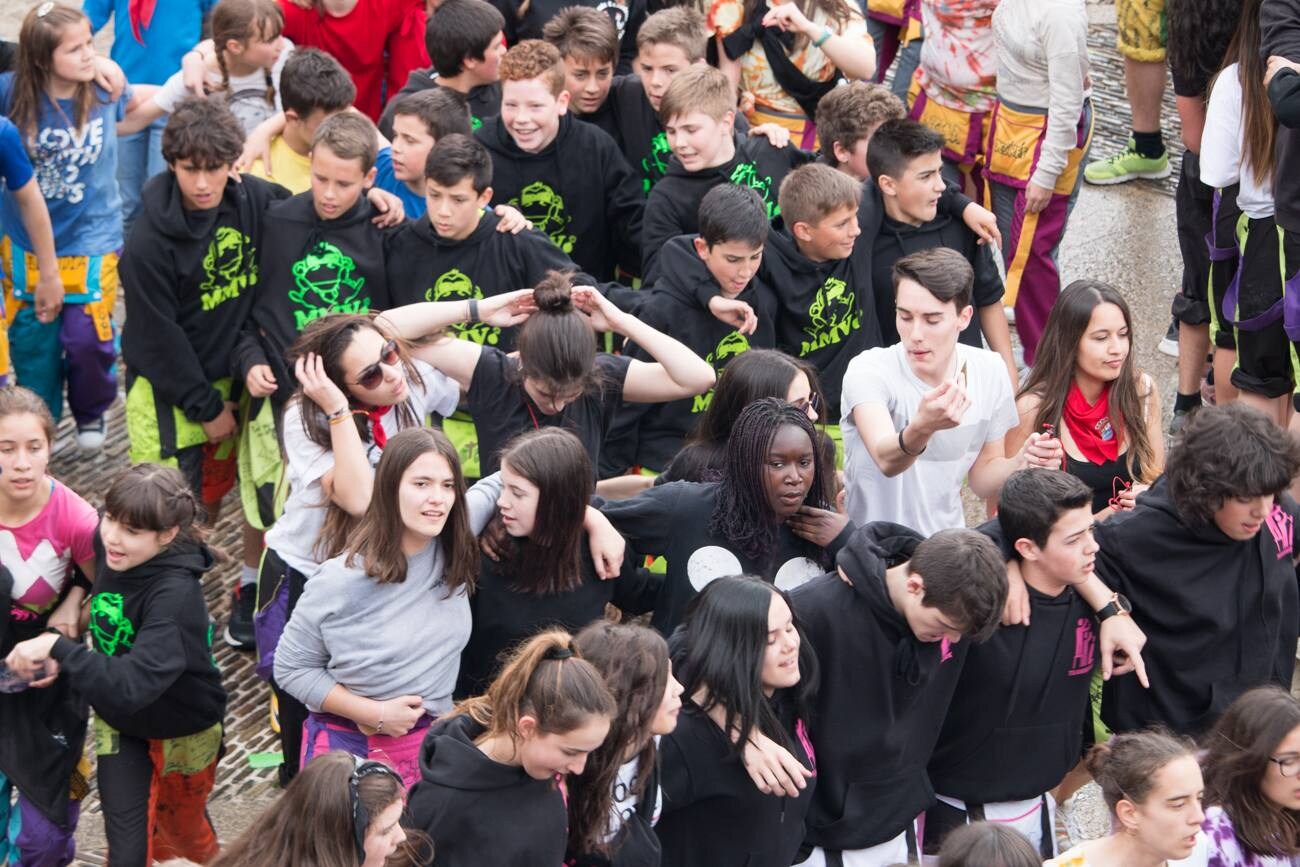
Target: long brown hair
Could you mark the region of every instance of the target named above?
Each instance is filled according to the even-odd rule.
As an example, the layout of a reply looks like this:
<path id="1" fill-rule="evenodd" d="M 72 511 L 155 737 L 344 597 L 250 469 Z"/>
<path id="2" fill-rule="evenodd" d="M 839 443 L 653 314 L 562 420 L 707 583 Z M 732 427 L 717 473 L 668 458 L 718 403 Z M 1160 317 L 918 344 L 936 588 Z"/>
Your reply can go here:
<path id="1" fill-rule="evenodd" d="M 232 39 L 246 47 L 253 38 L 278 37 L 284 26 L 283 14 L 278 4 L 272 0 L 221 0 L 212 11 L 210 23 L 215 55 L 222 78 L 221 90 L 229 92 L 230 87 L 226 56 L 226 43 Z M 271 68 L 263 68 L 266 87 L 265 98 L 270 105 L 275 105 L 274 81 Z"/>
<path id="2" fill-rule="evenodd" d="M 356 761 L 350 753 L 339 751 L 322 754 L 304 768 L 251 828 L 224 848 L 208 867 L 358 867 L 351 799 L 349 788 Z M 357 783 L 358 800 L 369 816 L 375 817 L 404 796 L 400 782 L 391 774 L 373 773 L 361 777 Z M 393 857 L 406 856 L 406 863 L 429 864 L 429 859 L 414 858 L 412 830 L 407 829 L 408 840 Z"/>
<path id="3" fill-rule="evenodd" d="M 655 767 L 656 744 L 650 728 L 665 695 L 670 669 L 667 644 L 657 631 L 641 626 L 598 621 L 587 626 L 574 637 L 574 647 L 601 672 L 617 706 L 609 732 L 601 746 L 589 755 L 584 773 L 569 782 L 569 852 L 577 854 L 607 854 L 612 842 L 605 839 L 613 797 L 613 786 L 630 750 L 636 750 L 637 774 L 630 787 L 630 793 L 642 794 Z"/>
<path id="4" fill-rule="evenodd" d="M 1261 58 L 1261 37 L 1259 19 L 1261 0 L 1244 0 L 1236 30 L 1225 57 L 1225 66 L 1233 62 L 1238 64 L 1237 72 L 1242 95 L 1242 161 L 1260 183 L 1266 183 L 1273 175 L 1277 122 L 1263 82 L 1266 68 Z"/>
<path id="5" fill-rule="evenodd" d="M 1160 474 L 1162 468 L 1155 466 L 1155 455 L 1140 387 L 1142 375 L 1137 367 L 1132 344 L 1132 315 L 1125 299 L 1113 286 L 1097 280 L 1076 280 L 1064 288 L 1049 314 L 1030 374 L 1020 389 L 1019 396 L 1033 395 L 1040 401 L 1033 425 L 1033 430 L 1041 430 L 1044 424 L 1059 425 L 1063 415 L 1066 398 L 1076 374 L 1078 348 L 1086 332 L 1094 310 L 1102 304 L 1114 304 L 1121 312 L 1130 336 L 1130 350 L 1110 391 L 1111 420 L 1118 436 L 1127 441 L 1126 466 L 1135 479 L 1148 482 Z"/>
<path id="6" fill-rule="evenodd" d="M 616 705 L 598 670 L 574 651 L 572 636 L 561 630 L 549 630 L 536 635 L 517 646 L 486 694 L 460 702 L 447 716 L 467 715 L 476 723 L 487 728 L 478 740 L 505 736 L 518 743 L 518 723 L 524 715 L 535 717 L 539 733 L 566 733 L 581 727 L 593 716 L 614 717 Z"/>
<path id="7" fill-rule="evenodd" d="M 423 380 L 414 365 L 407 344 L 387 330 L 376 318 L 376 314 L 339 314 L 326 315 L 309 324 L 287 351 L 287 362 L 291 369 L 299 359 L 314 353 L 321 358 L 324 371 L 343 393 L 353 411 L 353 419 L 363 443 L 371 442 L 372 436 L 370 424 L 363 407 L 352 393 L 343 368 L 343 356 L 361 329 L 373 330 L 386 340 L 394 340 L 397 345 L 402 367 L 409 386 L 423 388 Z M 314 556 L 323 561 L 339 554 L 358 520 L 328 499 L 322 504 L 326 511 L 325 521 L 313 549 Z M 327 450 L 332 449 L 329 423 L 325 409 L 306 397 L 300 387 L 290 400 L 299 402 L 303 430 L 309 440 Z M 422 422 L 408 401 L 393 408 L 396 427 L 412 427 Z"/>
<path id="8" fill-rule="evenodd" d="M 1261 781 L 1270 770 L 1271 758 L 1284 738 L 1300 725 L 1300 704 L 1287 691 L 1270 686 L 1250 690 L 1234 701 L 1207 737 L 1207 753 L 1203 761 L 1206 803 L 1220 806 L 1231 820 L 1234 835 L 1247 851 L 1260 858 L 1292 857 L 1300 854 L 1300 812 L 1283 808 L 1267 799 L 1261 791 Z"/>
<path id="9" fill-rule="evenodd" d="M 53 56 L 69 26 L 90 21 L 81 9 L 55 2 L 43 15 L 39 14 L 47 4 L 34 5 L 25 17 L 21 26 L 12 93 L 8 115 L 30 144 L 37 136 L 42 103 L 47 101 L 62 114 L 62 108 L 47 92 L 52 83 L 53 71 Z M 86 123 L 93 104 L 98 98 L 93 82 L 79 82 L 73 95 L 74 115 L 70 120 L 79 131 Z"/>
<path id="10" fill-rule="evenodd" d="M 536 486 L 539 492 L 534 527 L 527 538 L 510 537 L 507 550 L 501 560 L 501 573 L 512 578 L 512 585 L 523 593 L 550 594 L 570 591 L 580 586 L 585 512 L 594 491 L 592 463 L 581 441 L 571 432 L 562 428 L 548 427 L 522 434 L 511 441 L 501 455 L 501 464 Z M 501 522 L 498 514 L 493 523 Z"/>
<path id="11" fill-rule="evenodd" d="M 381 584 L 403 582 L 406 577 L 407 558 L 402 549 L 403 523 L 400 512 L 400 486 L 404 474 L 418 458 L 433 451 L 447 462 L 453 474 L 455 500 L 439 538 L 444 558 L 443 581 L 449 595 L 463 587 L 472 588 L 478 565 L 477 541 L 470 529 L 465 500 L 466 488 L 456 449 L 441 431 L 428 428 L 410 428 L 394 435 L 388 442 L 376 470 L 370 506 L 348 539 L 345 548 L 345 565 L 363 567 L 367 575 Z"/>

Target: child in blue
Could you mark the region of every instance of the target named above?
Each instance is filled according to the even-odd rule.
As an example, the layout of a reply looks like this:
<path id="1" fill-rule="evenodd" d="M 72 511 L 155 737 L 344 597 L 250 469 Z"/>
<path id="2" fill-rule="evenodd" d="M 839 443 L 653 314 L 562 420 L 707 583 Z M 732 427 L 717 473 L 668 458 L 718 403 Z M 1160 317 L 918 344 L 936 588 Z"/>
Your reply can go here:
<path id="1" fill-rule="evenodd" d="M 37 297 L 62 297 L 62 285 L 58 277 L 58 265 L 49 214 L 17 127 L 4 116 L 0 116 L 0 184 L 12 196 L 21 222 L 31 243 L 38 273 L 36 289 Z M 0 388 L 8 384 L 7 363 L 0 372 Z M 0 237 L 4 234 L 3 225 L 0 225 Z"/>
<path id="2" fill-rule="evenodd" d="M 92 30 L 98 33 L 113 17 L 115 34 L 110 56 L 121 67 L 128 81 L 137 84 L 162 85 L 174 73 L 180 70 L 183 55 L 202 39 L 203 22 L 217 0 L 145 0 L 83 0 L 82 8 L 90 19 Z M 167 168 L 161 152 L 161 138 L 167 120 L 164 116 L 138 132 L 121 136 L 119 142 L 117 177 L 122 198 L 124 220 L 127 227 L 134 221 L 140 206 L 140 194 L 144 181 Z"/>
<path id="3" fill-rule="evenodd" d="M 46 1 L 27 13 L 20 32 L 21 62 L 14 72 L 0 75 L 0 108 L 16 125 L 32 161 L 53 228 L 62 294 L 49 285 L 38 286 L 38 269 L 32 241 L 19 217 L 19 204 L 13 190 L 6 190 L 0 205 L 5 236 L 0 242 L 7 340 L 0 342 L 0 367 L 7 370 L 11 360 L 17 380 L 42 396 L 56 419 L 61 415 L 65 377 L 80 446 L 91 451 L 102 448 L 106 433 L 104 415 L 116 395 L 114 329 L 111 316 L 117 289 L 117 251 L 123 244 L 121 202 L 116 179 L 117 133 L 130 131 L 130 114 L 143 100 L 147 86 L 113 99 L 95 84 L 95 52 L 88 18 L 78 9 Z"/>

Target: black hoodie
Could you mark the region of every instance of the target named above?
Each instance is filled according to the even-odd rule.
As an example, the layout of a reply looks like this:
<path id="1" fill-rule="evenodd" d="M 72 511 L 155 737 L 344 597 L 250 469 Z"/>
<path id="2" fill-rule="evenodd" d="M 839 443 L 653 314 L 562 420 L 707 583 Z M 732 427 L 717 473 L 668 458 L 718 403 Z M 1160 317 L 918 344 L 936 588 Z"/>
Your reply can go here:
<path id="1" fill-rule="evenodd" d="M 669 636 L 681 621 L 688 601 L 714 578 L 740 574 L 755 575 L 783 587 L 822 570 L 822 560 L 830 561 L 854 530 L 852 523 L 824 550 L 794 535 L 786 522 L 778 530 L 776 548 L 765 562 L 756 561 L 735 550 L 733 543 L 711 532 L 710 524 L 722 484 L 679 481 L 656 486 L 627 499 L 605 502 L 600 509 L 636 553 L 652 556 L 664 555 L 668 567 L 650 625 Z"/>
<path id="2" fill-rule="evenodd" d="M 928 770 L 936 793 L 976 804 L 1023 800 L 1037 797 L 1060 783 L 1082 754 L 1084 724 L 1089 718 L 1089 687 L 1097 656 L 1097 624 L 1091 607 L 1070 587 L 1053 598 L 1027 586 L 1031 609 L 1030 624 L 1000 627 L 988 641 L 970 648 Z M 978 529 L 1002 545 L 1001 529 L 994 519 Z"/>
<path id="3" fill-rule="evenodd" d="M 370 222 L 375 213 L 364 196 L 337 218 L 322 221 L 316 214 L 311 191 L 290 197 L 268 209 L 261 252 L 259 292 L 234 355 L 235 376 L 242 382 L 253 365 L 269 364 L 278 384 L 275 401 L 286 401 L 296 382 L 285 358 L 285 352 L 309 323 L 330 313 L 362 313 L 387 309 L 390 305 L 385 269 L 384 243 L 386 232 Z"/>
<path id="4" fill-rule="evenodd" d="M 645 218 L 641 236 L 643 273 L 648 280 L 656 280 L 655 263 L 657 255 L 670 239 L 683 234 L 699 233 L 698 210 L 703 197 L 713 187 L 727 182 L 751 187 L 758 191 L 766 206 L 769 220 L 780 215 L 777 196 L 781 182 L 791 170 L 814 159 L 814 155 L 790 145 L 780 149 L 773 147 L 764 137 L 749 138 L 733 131 L 735 155 L 722 165 L 689 172 L 674 155 L 669 159 L 666 176 L 655 185 L 646 203 Z"/>
<path id="5" fill-rule="evenodd" d="M 413 70 L 409 73 L 407 82 L 394 98 L 390 99 L 381 116 L 378 126 L 383 135 L 390 140 L 394 137 L 393 122 L 398 97 L 406 94 L 417 93 L 441 86 L 437 82 L 437 73 L 431 68 Z M 472 129 L 478 129 L 487 118 L 500 113 L 501 88 L 499 82 L 473 87 L 468 94 L 464 94 L 470 108 Z"/>
<path id="6" fill-rule="evenodd" d="M 122 734 L 147 739 L 173 738 L 196 734 L 222 721 L 227 697 L 211 649 L 212 630 L 200 580 L 215 562 L 211 551 L 202 544 L 174 542 L 147 562 L 121 573 L 104 566 L 104 546 L 97 532 L 95 539 L 97 574 L 89 604 L 89 631 L 94 649 L 60 636 L 50 654 L 102 719 Z"/>
<path id="7" fill-rule="evenodd" d="M 920 226 L 913 226 L 884 216 L 874 244 L 873 257 L 873 296 L 884 346 L 899 342 L 895 316 L 895 296 L 892 278 L 893 265 L 899 259 L 914 252 L 941 247 L 953 249 L 961 253 L 974 268 L 972 303 L 976 309 L 999 303 L 1004 295 L 1004 285 L 988 245 L 979 245 L 978 238 L 962 221 L 960 214 L 952 216 L 941 208 L 934 219 Z M 958 337 L 961 343 L 982 348 L 982 333 L 979 320 L 976 315 Z"/>
<path id="8" fill-rule="evenodd" d="M 173 172 L 164 170 L 149 180 L 141 192 L 141 211 L 124 246 L 119 271 L 127 313 L 122 335 L 122 354 L 130 376 L 145 376 L 161 403 L 179 408 L 190 421 L 203 422 L 216 418 L 223 410 L 223 399 L 212 383 L 231 375 L 232 352 L 253 305 L 259 277 L 258 260 L 267 205 L 290 195 L 283 187 L 246 174 L 240 182 L 228 179 L 218 207 L 205 211 L 187 210 Z"/>
<path id="9" fill-rule="evenodd" d="M 804 819 L 819 780 L 814 776 L 796 798 L 762 794 L 755 786 L 739 757 L 732 754 L 732 744 L 719 727 L 693 702 L 685 698 L 676 729 L 660 741 L 661 786 L 663 793 L 663 814 L 655 829 L 663 847 L 663 864 L 682 867 L 790 867 L 804 839 Z M 791 701 L 778 698 L 774 702 L 796 759 L 807 768 L 817 768 L 803 722 L 796 719 Z"/>
<path id="10" fill-rule="evenodd" d="M 850 588 L 834 571 L 795 589 L 791 595 L 794 611 L 815 649 L 821 670 L 821 682 L 810 726 L 819 779 L 807 823 L 806 843 L 833 851 L 865 849 L 901 835 L 915 817 L 935 801 L 926 769 L 966 656 L 968 643 L 919 642 L 891 600 L 885 580 L 886 569 L 907 561 L 923 537 L 906 527 L 879 521 L 858 529 L 839 553 L 836 562 L 853 583 Z"/>
<path id="11" fill-rule="evenodd" d="M 1268 89 L 1269 98 L 1279 122 L 1276 135 L 1276 169 L 1273 173 L 1274 183 L 1275 216 L 1277 224 L 1289 232 L 1300 232 L 1300 76 L 1288 69 L 1282 69 L 1273 78 Z M 1275 54 L 1293 62 L 1300 62 L 1300 0 L 1263 0 L 1259 13 L 1261 60 Z"/>
<path id="12" fill-rule="evenodd" d="M 702 300 L 719 292 L 718 283 L 694 248 L 695 235 L 672 238 L 661 255 L 658 279 L 650 291 L 643 290 L 639 318 L 655 329 L 670 334 L 712 365 L 719 376 L 729 361 L 750 348 L 772 348 L 774 344 L 775 293 L 756 275 L 737 297 L 751 305 L 759 318 L 756 332 L 746 337 L 714 317 Z M 602 454 L 602 478 L 623 472 L 634 465 L 659 471 L 666 467 L 709 405 L 713 393 L 711 389 L 703 395 L 656 404 L 622 404 Z M 654 362 L 647 352 L 631 343 L 623 351 L 633 359 Z"/>
<path id="13" fill-rule="evenodd" d="M 426 301 L 441 301 L 488 297 L 537 285 L 549 270 L 574 270 L 574 263 L 542 233 L 529 230 L 516 235 L 497 231 L 499 217 L 486 210 L 471 235 L 460 241 L 447 240 L 438 235 L 427 218 L 408 221 L 389 237 L 386 250 L 387 281 L 394 306 Z M 517 328 L 504 329 L 479 323 L 456 326 L 453 330 L 459 337 L 509 352 L 513 351 Z M 587 274 L 576 277 L 577 283 L 595 283 Z"/>
<path id="14" fill-rule="evenodd" d="M 407 808 L 410 826 L 426 833 L 433 841 L 435 856 L 432 867 L 531 867 L 561 864 L 566 850 L 567 818 L 565 799 L 555 780 L 535 780 L 522 769 L 493 761 L 476 746 L 475 739 L 484 733 L 485 728 L 463 714 L 436 722 L 426 733 L 419 756 L 421 778 L 410 789 Z"/>
<path id="15" fill-rule="evenodd" d="M 1098 575 L 1112 588 L 1127 596 L 1133 606 L 1133 619 L 1148 637 L 1143 657 L 1152 688 L 1144 690 L 1134 677 L 1113 678 L 1103 686 L 1102 717 L 1115 731 L 1128 731 L 1159 724 L 1193 736 L 1209 728 L 1238 696 L 1252 687 L 1273 683 L 1289 690 L 1295 665 L 1297 626 L 1300 616 L 1294 559 L 1297 505 L 1287 496 L 1280 497 L 1259 534 L 1247 541 L 1233 541 L 1215 526 L 1192 527 L 1178 514 L 1163 476 L 1139 498 L 1136 507 L 1097 525 Z"/>
<path id="16" fill-rule="evenodd" d="M 626 0 L 621 4 L 612 0 L 530 0 L 526 3 L 519 0 L 490 0 L 506 20 L 504 33 L 507 44 L 512 45 L 524 39 L 543 39 L 543 27 L 563 9 L 572 6 L 584 6 L 606 12 L 615 26 L 619 40 L 618 63 L 620 73 L 630 71 L 631 62 L 636 53 L 636 35 L 647 15 L 646 0 Z"/>
<path id="17" fill-rule="evenodd" d="M 556 138 L 536 154 L 519 149 L 500 117 L 489 118 L 475 135 L 491 153 L 493 168 L 493 204 L 510 204 L 520 211 L 585 271 L 604 281 L 612 279 L 616 265 L 633 274 L 640 273 L 639 253 L 644 202 L 635 178 L 612 138 L 598 128 L 562 115 Z"/>

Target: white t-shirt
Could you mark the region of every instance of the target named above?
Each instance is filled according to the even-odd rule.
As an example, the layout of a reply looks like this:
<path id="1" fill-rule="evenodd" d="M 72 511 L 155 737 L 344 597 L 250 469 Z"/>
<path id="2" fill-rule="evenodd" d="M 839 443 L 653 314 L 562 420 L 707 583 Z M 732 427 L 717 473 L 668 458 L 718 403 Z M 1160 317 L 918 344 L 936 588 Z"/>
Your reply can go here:
<path id="1" fill-rule="evenodd" d="M 260 69 L 250 75 L 229 76 L 228 90 L 221 90 L 222 82 L 220 73 L 209 71 L 205 77 L 209 93 L 223 94 L 231 111 L 239 120 L 246 135 L 264 120 L 281 110 L 280 79 L 282 69 L 293 48 L 293 44 L 285 37 L 281 52 L 271 70 L 271 85 L 274 92 L 274 104 L 267 100 L 267 84 L 265 72 Z M 155 102 L 168 113 L 173 112 L 178 104 L 193 93 L 184 84 L 182 72 L 177 72 L 166 81 L 154 96 Z"/>
<path id="2" fill-rule="evenodd" d="M 868 350 L 851 359 L 843 379 L 841 428 L 845 452 L 846 507 L 849 518 L 859 525 L 873 521 L 893 521 L 928 536 L 940 530 L 965 526 L 960 490 L 967 474 L 985 444 L 1001 440 L 1019 422 L 1007 370 L 1002 358 L 994 352 L 957 344 L 955 369 L 966 366 L 967 390 L 971 403 L 958 427 L 937 432 L 910 468 L 894 477 L 886 477 L 871 456 L 853 420 L 853 409 L 862 404 L 881 404 L 889 410 L 896 430 L 902 430 L 916 415 L 922 396 L 932 389 L 912 372 L 902 343 Z"/>
<path id="3" fill-rule="evenodd" d="M 266 545 L 280 556 L 288 566 L 309 576 L 320 565 L 312 549 L 324 524 L 327 500 L 320 479 L 335 466 L 332 451 L 313 442 L 304 431 L 299 400 L 291 400 L 285 408 L 283 419 L 284 450 L 286 458 L 286 475 L 290 490 L 283 513 L 266 535 Z M 456 410 L 460 393 L 458 385 L 433 367 L 417 359 L 412 361 L 423 382 L 422 388 L 412 381 L 408 401 L 416 417 L 422 421 L 430 412 L 446 417 Z M 372 441 L 367 444 L 367 457 L 372 468 L 378 464 L 382 450 Z M 403 427 L 397 426 L 399 416 L 391 410 L 384 420 L 393 419 L 384 428 L 390 437 Z"/>
<path id="4" fill-rule="evenodd" d="M 639 760 L 635 758 L 620 766 L 613 787 L 610 816 L 604 840 L 612 840 L 620 831 L 624 823 L 633 817 L 637 811 L 638 797 L 632 790 L 639 768 Z M 656 801 L 651 817 L 651 824 L 657 824 L 662 812 L 662 789 L 656 787 Z M 657 744 L 660 739 L 657 734 L 654 738 Z"/>
<path id="5" fill-rule="evenodd" d="M 1271 177 L 1262 183 L 1244 163 L 1243 144 L 1243 98 L 1237 64 L 1233 62 L 1216 77 L 1209 97 L 1201 143 L 1200 172 L 1202 182 L 1213 188 L 1224 188 L 1240 182 L 1237 205 L 1252 220 L 1274 216 L 1274 202 Z"/>

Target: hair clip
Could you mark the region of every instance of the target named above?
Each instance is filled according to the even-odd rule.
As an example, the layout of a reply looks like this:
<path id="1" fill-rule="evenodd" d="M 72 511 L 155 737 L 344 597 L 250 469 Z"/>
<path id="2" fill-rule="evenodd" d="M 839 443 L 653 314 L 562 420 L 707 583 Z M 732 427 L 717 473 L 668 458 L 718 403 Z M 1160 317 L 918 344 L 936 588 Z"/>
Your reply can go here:
<path id="1" fill-rule="evenodd" d="M 53 2 L 44 2 L 36 9 L 36 18 L 43 18 L 49 14 L 54 9 L 56 4 Z"/>
<path id="2" fill-rule="evenodd" d="M 549 661 L 560 661 L 571 658 L 574 655 L 571 649 L 567 647 L 551 647 L 543 654 L 543 659 Z"/>

